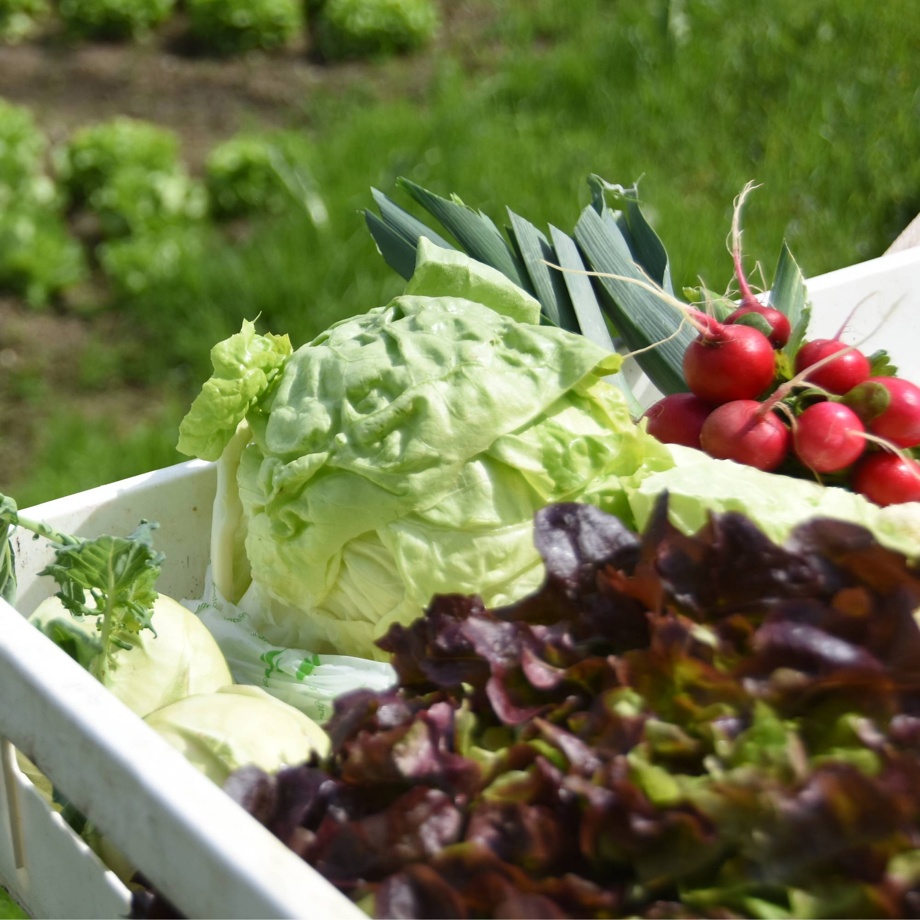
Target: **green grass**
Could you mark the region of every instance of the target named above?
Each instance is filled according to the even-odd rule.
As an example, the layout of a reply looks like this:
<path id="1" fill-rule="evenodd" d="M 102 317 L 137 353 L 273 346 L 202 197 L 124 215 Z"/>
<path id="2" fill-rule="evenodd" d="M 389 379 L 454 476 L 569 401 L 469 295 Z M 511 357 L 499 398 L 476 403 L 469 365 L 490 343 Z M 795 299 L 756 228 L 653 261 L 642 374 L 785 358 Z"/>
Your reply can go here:
<path id="1" fill-rule="evenodd" d="M 6 890 L 0 886 L 0 920 L 22 920 L 20 919 L 29 917 L 10 896 Z"/>
<path id="2" fill-rule="evenodd" d="M 114 420 L 106 417 L 61 410 L 51 413 L 43 427 L 37 447 L 36 460 L 26 478 L 11 491 L 20 507 L 25 507 L 58 497 L 189 459 L 175 450 L 179 421 L 184 413 L 184 405 L 169 397 L 154 416 L 140 421 L 125 419 Z"/>
<path id="3" fill-rule="evenodd" d="M 401 285 L 376 252 L 359 211 L 371 205 L 370 187 L 376 187 L 408 206 L 394 186 L 403 175 L 443 195 L 456 194 L 503 225 L 507 206 L 536 224 L 571 228 L 589 198 L 585 179 L 590 172 L 626 185 L 638 180 L 647 213 L 667 245 L 676 282 L 725 290 L 732 281 L 726 244 L 734 198 L 749 179 L 759 183 L 744 212 L 744 243 L 748 268 L 761 264 L 768 282 L 782 241 L 787 240 L 807 276 L 877 257 L 920 208 L 920 64 L 920 22 L 909 0 L 879 5 L 872 0 L 753 0 L 742 6 L 728 0 L 589 0 L 567 5 L 550 0 L 466 0 L 469 26 L 427 55 L 375 64 L 372 78 L 351 87 L 318 89 L 291 114 L 291 124 L 309 143 L 301 169 L 307 206 L 256 225 L 242 243 L 214 245 L 203 259 L 189 256 L 171 282 L 161 282 L 144 297 L 119 304 L 140 331 L 132 347 L 131 375 L 149 384 L 164 381 L 164 422 L 114 441 L 104 429 L 51 431 L 36 455 L 31 475 L 15 485 L 31 497 L 54 495 L 158 465 L 170 458 L 177 418 L 208 372 L 209 347 L 257 316 L 261 328 L 290 334 L 296 345 L 307 341 L 335 319 L 384 303 Z"/>

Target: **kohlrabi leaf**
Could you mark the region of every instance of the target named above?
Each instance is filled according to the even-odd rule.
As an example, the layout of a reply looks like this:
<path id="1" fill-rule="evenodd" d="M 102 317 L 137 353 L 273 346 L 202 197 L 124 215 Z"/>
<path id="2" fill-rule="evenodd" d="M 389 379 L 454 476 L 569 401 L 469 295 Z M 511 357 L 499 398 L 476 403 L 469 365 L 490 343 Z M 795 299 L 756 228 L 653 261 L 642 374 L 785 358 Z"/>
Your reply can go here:
<path id="1" fill-rule="evenodd" d="M 116 648 L 133 648 L 141 631 L 147 628 L 156 634 L 150 617 L 157 594 L 155 586 L 164 556 L 152 548 L 152 532 L 157 525 L 151 522 L 144 522 L 128 537 L 104 535 L 91 539 L 55 544 L 55 560 L 39 574 L 52 576 L 59 586 L 57 597 L 76 618 L 101 614 L 100 637 L 103 653 L 96 676 L 101 679 L 106 669 L 113 666 Z"/>
<path id="2" fill-rule="evenodd" d="M 99 642 L 102 653 L 93 674 L 101 680 L 107 669 L 113 666 L 116 649 L 134 647 L 140 633 L 146 629 L 156 634 L 150 618 L 157 595 L 155 584 L 165 556 L 152 548 L 152 534 L 158 524 L 144 521 L 126 538 L 104 534 L 93 538 L 84 538 L 61 532 L 41 521 L 35 521 L 20 514 L 14 501 L 0 494 L 0 526 L 22 528 L 48 540 L 54 548 L 54 558 L 38 575 L 52 577 L 60 589 L 56 595 L 67 610 L 79 620 L 89 617 L 99 618 Z"/>

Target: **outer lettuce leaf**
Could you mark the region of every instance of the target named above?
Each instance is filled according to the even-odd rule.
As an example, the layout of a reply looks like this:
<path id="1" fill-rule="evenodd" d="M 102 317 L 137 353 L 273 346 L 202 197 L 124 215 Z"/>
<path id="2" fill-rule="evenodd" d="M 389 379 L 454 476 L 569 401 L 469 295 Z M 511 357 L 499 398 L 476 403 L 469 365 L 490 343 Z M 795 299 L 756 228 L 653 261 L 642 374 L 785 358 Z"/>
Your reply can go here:
<path id="1" fill-rule="evenodd" d="M 540 302 L 507 278 L 503 273 L 456 250 L 449 250 L 432 242 L 425 237 L 419 237 L 415 271 L 407 285 L 405 293 L 410 295 L 459 297 L 485 305 L 499 313 L 522 322 L 534 324 L 540 323 Z"/>
<path id="2" fill-rule="evenodd" d="M 283 477 L 285 488 L 313 477 L 320 466 L 353 473 L 403 500 L 423 501 L 423 494 L 441 493 L 453 483 L 461 463 L 490 446 L 494 439 L 533 421 L 541 411 L 589 375 L 598 376 L 615 371 L 621 359 L 580 337 L 555 329 L 514 322 L 481 305 L 460 299 L 402 296 L 387 307 L 337 324 L 289 359 L 270 405 L 264 429 L 253 432 L 262 452 L 286 459 Z"/>
<path id="3" fill-rule="evenodd" d="M 227 444 L 217 462 L 217 485 L 213 508 L 210 552 L 211 578 L 219 594 L 232 603 L 236 603 L 251 584 L 251 575 L 245 549 L 246 524 L 237 481 L 237 474 L 242 453 L 251 438 L 251 430 L 244 420 Z"/>
<path id="4" fill-rule="evenodd" d="M 213 375 L 204 385 L 180 425 L 178 447 L 179 452 L 206 460 L 217 460 L 244 418 L 260 397 L 266 393 L 292 349 L 288 336 L 258 335 L 252 322 L 244 321 L 241 331 L 214 346 L 211 352 Z"/>
<path id="5" fill-rule="evenodd" d="M 672 467 L 644 478 L 629 494 L 629 504 L 638 526 L 642 528 L 652 513 L 657 497 L 665 490 L 669 495 L 669 518 L 685 534 L 695 533 L 705 524 L 711 512 L 737 511 L 749 517 L 774 541 L 784 541 L 794 527 L 813 517 L 829 517 L 867 527 L 883 545 L 915 559 L 920 557 L 920 505 L 912 504 L 882 509 L 857 494 L 838 487 L 827 487 L 811 481 L 762 472 L 748 466 L 711 458 L 700 451 L 671 445 L 669 449 L 676 462 Z"/>

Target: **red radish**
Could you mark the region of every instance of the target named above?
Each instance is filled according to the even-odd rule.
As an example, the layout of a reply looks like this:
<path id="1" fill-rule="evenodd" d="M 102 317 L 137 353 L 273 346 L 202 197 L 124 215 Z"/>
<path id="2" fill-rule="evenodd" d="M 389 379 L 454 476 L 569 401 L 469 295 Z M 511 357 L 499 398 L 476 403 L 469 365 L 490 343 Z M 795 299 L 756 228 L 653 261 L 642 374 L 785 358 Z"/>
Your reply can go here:
<path id="1" fill-rule="evenodd" d="M 701 432 L 701 444 L 705 452 L 718 459 L 728 459 L 767 471 L 777 468 L 787 456 L 790 442 L 790 432 L 781 419 L 765 404 L 752 399 L 742 399 L 726 403 L 714 409 L 704 423 Z"/>
<path id="2" fill-rule="evenodd" d="M 904 379 L 896 377 L 879 376 L 869 378 L 846 394 L 845 401 L 861 417 L 869 431 L 897 447 L 906 448 L 920 446 L 920 387 Z"/>
<path id="3" fill-rule="evenodd" d="M 787 343 L 791 335 L 791 325 L 787 316 L 775 308 L 761 304 L 755 297 L 754 303 L 744 304 L 736 309 L 726 318 L 725 322 L 730 324 L 745 321 L 741 318 L 754 314 L 762 317 L 770 331 L 766 333 L 769 341 L 775 349 L 782 348 Z"/>
<path id="4" fill-rule="evenodd" d="M 920 501 L 920 465 L 914 460 L 892 452 L 883 451 L 866 455 L 854 468 L 851 480 L 853 489 L 878 505 L 884 506 L 906 502 Z"/>
<path id="5" fill-rule="evenodd" d="M 710 406 L 691 393 L 674 393 L 666 396 L 654 403 L 642 416 L 647 419 L 647 431 L 661 442 L 682 445 L 700 449 L 700 431 L 706 418 L 712 410 Z"/>
<path id="6" fill-rule="evenodd" d="M 867 357 L 860 351 L 847 345 L 839 339 L 822 339 L 812 340 L 803 344 L 796 354 L 795 363 L 795 372 L 799 373 L 839 352 L 845 352 L 837 358 L 827 361 L 808 375 L 808 382 L 833 394 L 841 395 L 868 379 L 871 373 L 871 366 Z"/>
<path id="7" fill-rule="evenodd" d="M 723 324 L 712 321 L 686 349 L 683 359 L 683 371 L 688 386 L 692 393 L 706 402 L 715 405 L 742 399 L 753 399 L 763 393 L 774 380 L 776 367 L 776 354 L 765 334 L 750 326 L 738 324 Z"/>
<path id="8" fill-rule="evenodd" d="M 865 428 L 855 412 L 841 403 L 826 401 L 810 405 L 797 417 L 793 435 L 794 454 L 808 467 L 816 473 L 828 473 L 845 469 L 857 460 L 866 447 Z"/>

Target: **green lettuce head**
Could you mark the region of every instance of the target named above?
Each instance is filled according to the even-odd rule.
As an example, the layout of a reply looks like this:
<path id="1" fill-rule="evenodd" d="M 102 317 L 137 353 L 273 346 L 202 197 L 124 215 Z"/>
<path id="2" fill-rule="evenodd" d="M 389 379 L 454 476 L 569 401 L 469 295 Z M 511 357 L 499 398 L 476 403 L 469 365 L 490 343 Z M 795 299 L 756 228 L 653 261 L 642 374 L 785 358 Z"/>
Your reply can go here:
<path id="1" fill-rule="evenodd" d="M 477 593 L 491 606 L 516 600 L 539 585 L 544 569 L 533 545 L 533 512 L 551 501 L 584 500 L 631 520 L 625 485 L 672 463 L 668 451 L 632 422 L 624 397 L 605 377 L 617 371 L 621 359 L 583 337 L 539 323 L 536 302 L 501 276 L 485 274 L 469 259 L 422 245 L 419 268 L 407 293 L 381 308 L 339 322 L 285 359 L 261 393 L 230 400 L 226 383 L 216 393 L 225 405 L 249 408 L 225 421 L 202 405 L 184 422 L 180 450 L 199 444 L 222 444 L 212 552 L 212 572 L 218 592 L 256 615 L 259 630 L 269 642 L 318 652 L 384 658 L 374 641 L 393 624 L 417 618 L 435 593 Z M 242 386 L 253 377 L 242 359 L 237 370 Z"/>

